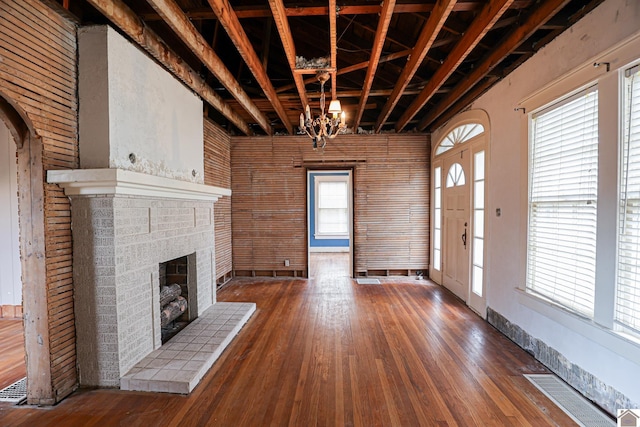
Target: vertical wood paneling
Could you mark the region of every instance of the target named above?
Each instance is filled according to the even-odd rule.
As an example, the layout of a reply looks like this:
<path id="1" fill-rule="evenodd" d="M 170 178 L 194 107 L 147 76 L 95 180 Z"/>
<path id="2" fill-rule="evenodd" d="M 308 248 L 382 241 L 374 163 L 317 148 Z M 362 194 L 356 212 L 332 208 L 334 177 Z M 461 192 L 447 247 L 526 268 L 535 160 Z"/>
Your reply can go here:
<path id="1" fill-rule="evenodd" d="M 344 135 L 328 142 L 324 151 L 312 151 L 310 139 L 303 137 L 231 137 L 233 259 L 234 269 L 239 274 L 286 274 L 290 272 L 306 272 L 307 265 L 306 214 L 306 169 L 352 167 L 354 171 L 354 246 L 355 272 L 360 275 L 374 274 L 389 275 L 406 274 L 420 270 L 427 271 L 429 248 L 429 160 L 430 144 L 429 135 Z M 282 267 L 285 259 L 290 259 L 290 267 Z"/>
<path id="2" fill-rule="evenodd" d="M 230 136 L 216 124 L 205 118 L 204 123 L 204 176 L 205 184 L 226 188 L 231 188 Z M 232 270 L 231 202 L 231 198 L 226 196 L 221 198 L 214 204 L 215 248 L 216 274 L 217 283 L 222 283 L 229 277 Z"/>
<path id="3" fill-rule="evenodd" d="M 36 0 L 12 1 L 0 0 L 0 93 L 27 116 L 33 125 L 36 135 L 42 138 L 42 170 L 78 168 L 77 120 L 76 25 L 45 4 Z M 74 325 L 70 212 L 69 200 L 57 186 L 43 183 L 44 191 L 43 209 L 44 217 L 46 270 L 47 282 L 33 286 L 46 286 L 48 313 L 37 313 L 49 319 L 49 348 L 51 360 L 52 401 L 58 401 L 71 392 L 77 385 Z"/>

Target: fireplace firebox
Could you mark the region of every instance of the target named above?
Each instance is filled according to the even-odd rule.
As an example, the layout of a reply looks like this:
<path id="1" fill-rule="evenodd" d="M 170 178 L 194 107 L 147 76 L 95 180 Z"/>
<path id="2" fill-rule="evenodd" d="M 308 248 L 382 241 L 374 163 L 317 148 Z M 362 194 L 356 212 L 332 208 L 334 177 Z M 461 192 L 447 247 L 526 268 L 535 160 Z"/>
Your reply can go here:
<path id="1" fill-rule="evenodd" d="M 196 262 L 194 253 L 189 255 L 173 259 L 159 264 L 160 308 L 161 342 L 164 344 L 197 317 L 197 276 L 195 272 Z"/>

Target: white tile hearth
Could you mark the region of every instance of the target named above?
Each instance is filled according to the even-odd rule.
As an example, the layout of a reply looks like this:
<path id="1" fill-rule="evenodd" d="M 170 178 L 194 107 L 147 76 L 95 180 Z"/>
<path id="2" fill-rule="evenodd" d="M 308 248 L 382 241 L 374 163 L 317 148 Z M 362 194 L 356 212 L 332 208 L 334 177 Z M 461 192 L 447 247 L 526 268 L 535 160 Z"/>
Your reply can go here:
<path id="1" fill-rule="evenodd" d="M 217 302 L 210 307 L 200 316 L 161 347 L 151 353 L 139 362 L 120 379 L 120 386 L 121 390 L 162 392 L 187 394 L 192 391 L 255 311 L 256 307 L 255 303 Z"/>

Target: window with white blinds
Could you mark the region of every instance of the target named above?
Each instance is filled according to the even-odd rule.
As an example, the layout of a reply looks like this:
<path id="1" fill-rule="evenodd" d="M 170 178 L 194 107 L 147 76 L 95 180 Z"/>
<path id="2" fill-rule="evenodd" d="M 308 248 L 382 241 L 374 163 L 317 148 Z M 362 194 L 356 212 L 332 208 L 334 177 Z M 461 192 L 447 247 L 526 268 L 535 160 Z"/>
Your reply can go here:
<path id="1" fill-rule="evenodd" d="M 619 221 L 617 280 L 615 312 L 615 323 L 623 329 L 629 329 L 636 334 L 640 333 L 640 64 L 627 70 L 624 77 L 623 89 L 622 132 Z"/>
<path id="2" fill-rule="evenodd" d="M 547 298 L 562 306 L 586 316 L 593 316 L 594 308 L 595 276 L 598 157 L 598 93 L 595 85 L 532 115 L 530 144 L 529 215 L 527 262 L 527 290 Z"/>
<path id="3" fill-rule="evenodd" d="M 317 235 L 329 235 L 333 236 L 348 235 L 349 230 L 348 225 L 348 184 L 346 180 L 338 181 L 320 181 L 318 178 L 317 196 L 318 194 L 317 211 Z"/>

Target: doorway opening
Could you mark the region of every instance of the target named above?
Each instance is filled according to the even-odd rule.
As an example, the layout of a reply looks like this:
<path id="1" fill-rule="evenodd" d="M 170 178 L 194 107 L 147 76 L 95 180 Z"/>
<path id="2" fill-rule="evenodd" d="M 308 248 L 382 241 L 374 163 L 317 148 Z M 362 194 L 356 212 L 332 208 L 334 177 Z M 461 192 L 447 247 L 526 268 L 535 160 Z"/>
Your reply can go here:
<path id="1" fill-rule="evenodd" d="M 2 354 L 0 358 L 0 389 L 7 387 L 26 377 L 26 373 L 23 324 L 22 319 L 22 285 L 19 238 L 17 161 L 17 145 L 7 125 L 0 119 L 0 272 L 0 337 L 0 341 L 4 342 Z"/>
<path id="2" fill-rule="evenodd" d="M 352 170 L 307 170 L 307 223 L 308 243 L 307 248 L 308 270 L 310 274 L 318 269 L 312 263 L 314 259 L 320 258 L 311 254 L 336 254 L 332 259 L 339 260 L 348 260 L 348 267 L 349 277 L 353 277 L 353 210 Z"/>
<path id="3" fill-rule="evenodd" d="M 486 314 L 485 248 L 486 222 L 485 214 L 486 170 L 488 147 L 488 115 L 482 110 L 473 110 L 460 115 L 456 121 L 436 133 L 432 167 L 432 194 L 434 203 L 432 209 L 432 230 L 430 278 L 448 289 L 465 302 L 472 309 L 484 318 Z"/>

